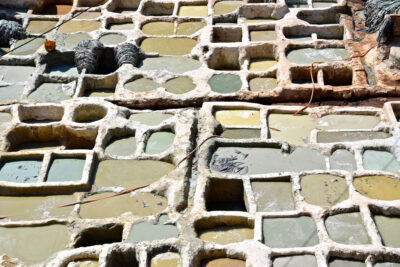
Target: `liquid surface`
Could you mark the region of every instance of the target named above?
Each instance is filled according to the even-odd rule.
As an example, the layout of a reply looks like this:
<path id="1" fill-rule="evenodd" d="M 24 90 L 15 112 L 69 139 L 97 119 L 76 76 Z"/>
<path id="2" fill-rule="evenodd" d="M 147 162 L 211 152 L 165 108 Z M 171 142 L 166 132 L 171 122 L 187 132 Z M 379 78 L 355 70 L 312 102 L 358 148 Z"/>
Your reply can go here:
<path id="1" fill-rule="evenodd" d="M 214 15 L 221 15 L 230 13 L 235 11 L 244 3 L 241 1 L 223 1 L 216 3 L 214 6 Z"/>
<path id="2" fill-rule="evenodd" d="M 198 232 L 199 238 L 205 241 L 221 244 L 226 244 L 239 242 L 247 240 L 253 239 L 254 233 L 252 228 L 233 226 L 218 226 L 216 227 L 203 230 Z"/>
<path id="3" fill-rule="evenodd" d="M 292 186 L 290 182 L 280 181 L 272 181 L 268 182 L 254 181 L 251 183 L 257 207 L 257 212 L 282 211 L 291 210 L 295 209 L 294 199 L 292 193 Z"/>
<path id="4" fill-rule="evenodd" d="M 149 53 L 157 53 L 161 55 L 183 55 L 190 54 L 192 49 L 197 43 L 197 41 L 189 38 L 176 38 L 158 37 L 153 38 L 147 38 L 142 42 L 140 47 L 144 52 Z"/>
<path id="5" fill-rule="evenodd" d="M 42 160 L 12 160 L 10 161 L 6 161 L 1 164 L 0 175 L 0 181 L 10 182 L 23 183 L 33 183 L 37 181 L 42 164 Z"/>
<path id="6" fill-rule="evenodd" d="M 277 21 L 273 19 L 255 18 L 253 19 L 247 19 L 246 18 L 245 23 L 251 24 L 266 23 Z"/>
<path id="7" fill-rule="evenodd" d="M 31 264 L 38 263 L 45 260 L 55 252 L 65 249 L 69 241 L 69 236 L 67 231 L 67 227 L 63 225 L 53 224 L 53 225 L 33 227 L 18 227 L 10 228 L 0 227 L 0 249 L 1 253 L 12 257 L 16 257 L 27 264 Z"/>
<path id="8" fill-rule="evenodd" d="M 233 93 L 238 91 L 240 90 L 242 86 L 242 82 L 241 81 L 240 76 L 232 74 L 215 74 L 208 80 L 208 84 L 210 85 L 212 91 L 223 94 Z"/>
<path id="9" fill-rule="evenodd" d="M 296 148 L 295 151 L 288 155 L 282 153 L 280 149 L 274 148 L 268 148 L 254 147 L 250 148 L 238 147 L 218 147 L 212 156 L 210 164 L 210 168 L 212 172 L 220 173 L 241 174 L 261 174 L 277 172 L 294 172 L 310 170 L 326 169 L 324 156 L 319 151 L 301 147 Z"/>
<path id="10" fill-rule="evenodd" d="M 260 124 L 260 112 L 257 110 L 219 110 L 215 112 L 215 116 L 216 120 L 224 126 L 259 126 Z"/>
<path id="11" fill-rule="evenodd" d="M 71 97 L 67 95 L 66 94 L 62 89 L 62 84 L 58 83 L 43 83 L 35 90 L 30 94 L 29 93 L 28 99 L 40 101 L 38 102 L 58 102 L 58 101 L 71 99 Z"/>
<path id="12" fill-rule="evenodd" d="M 81 205 L 80 212 L 80 216 L 83 218 L 97 219 L 117 217 L 126 212 L 131 212 L 135 216 L 143 216 L 156 215 L 165 210 L 168 204 L 167 199 L 163 197 L 149 193 L 137 193 L 132 195 L 128 194 L 110 198 L 103 200 Z M 91 200 L 109 196 L 113 193 L 103 193 L 101 194 L 96 194 L 86 198 L 83 200 Z"/>
<path id="13" fill-rule="evenodd" d="M 97 30 L 101 27 L 101 22 L 99 21 L 86 21 L 72 20 L 60 26 L 58 30 L 61 33 L 67 34 L 70 33 L 79 32 L 77 31 L 89 32 Z"/>
<path id="14" fill-rule="evenodd" d="M 177 237 L 179 233 L 176 226 L 172 225 L 154 224 L 147 222 L 142 222 L 132 226 L 128 239 L 128 242 L 134 243 L 144 241 L 160 240 L 165 239 Z"/>
<path id="15" fill-rule="evenodd" d="M 317 142 L 320 143 L 346 142 L 354 142 L 364 140 L 385 139 L 390 137 L 392 136 L 388 133 L 384 132 L 362 131 L 364 132 L 358 131 L 344 131 L 340 132 L 318 132 L 317 135 Z"/>
<path id="16" fill-rule="evenodd" d="M 148 140 L 146 145 L 145 152 L 147 154 L 157 154 L 161 153 L 165 151 L 171 147 L 173 143 L 176 135 L 170 132 L 157 132 L 152 134 Z"/>
<path id="17" fill-rule="evenodd" d="M 275 78 L 254 78 L 249 81 L 250 90 L 254 92 L 266 92 L 272 90 L 277 87 L 277 79 Z"/>
<path id="18" fill-rule="evenodd" d="M 110 24 L 109 27 L 110 30 L 133 30 L 134 26 L 134 24 L 132 23 L 113 23 L 115 24 Z"/>
<path id="19" fill-rule="evenodd" d="M 349 190 L 346 182 L 344 178 L 338 176 L 323 174 L 319 174 L 315 175 L 306 175 L 301 178 L 301 194 L 309 204 L 327 207 L 333 206 L 345 200 L 349 197 Z"/>
<path id="20" fill-rule="evenodd" d="M 26 39 L 17 41 L 14 46 L 14 48 L 19 47 L 9 54 L 14 55 L 30 55 L 35 53 L 43 44 L 45 40 L 44 38 L 38 38 L 32 41 L 30 41 L 34 38 L 28 38 Z M 26 42 L 26 46 L 25 44 Z"/>
<path id="21" fill-rule="evenodd" d="M 135 121 L 151 126 L 159 125 L 159 124 L 168 119 L 173 117 L 173 115 L 159 112 L 149 112 L 147 113 L 141 113 L 133 114 L 128 118 L 131 120 Z"/>
<path id="22" fill-rule="evenodd" d="M 31 20 L 28 25 L 26 29 L 29 33 L 41 34 L 44 32 L 46 32 L 54 27 L 55 27 L 58 22 L 57 20 L 53 21 L 49 20 Z"/>
<path id="23" fill-rule="evenodd" d="M 54 207 L 71 203 L 75 202 L 76 198 L 72 195 L 56 195 L 52 196 L 41 196 L 23 197 L 19 196 L 15 197 L 0 197 L 0 202 L 2 203 L 0 206 L 0 217 L 5 216 L 11 216 L 10 220 L 14 221 L 25 220 L 37 220 L 53 218 L 67 218 L 70 214 L 74 207 L 73 206 L 64 208 L 54 209 Z"/>
<path id="24" fill-rule="evenodd" d="M 183 23 L 179 23 L 177 29 L 177 35 L 191 35 L 198 32 L 200 30 L 207 25 L 203 22 L 181 22 Z"/>
<path id="25" fill-rule="evenodd" d="M 287 55 L 288 60 L 294 63 L 299 64 L 304 64 L 308 65 L 312 63 L 312 62 L 323 61 L 331 62 L 347 58 L 349 55 L 345 49 L 341 48 L 326 48 L 322 49 L 306 48 L 299 49 L 290 51 Z"/>
<path id="26" fill-rule="evenodd" d="M 182 6 L 180 7 L 178 12 L 178 16 L 193 17 L 206 17 L 208 14 L 208 9 L 206 5 L 193 5 L 189 6 Z"/>
<path id="27" fill-rule="evenodd" d="M 0 65 L 0 80 L 9 83 L 25 83 L 31 76 L 35 70 L 35 67 L 29 66 L 16 66 Z"/>
<path id="28" fill-rule="evenodd" d="M 395 200 L 400 199 L 400 180 L 384 176 L 363 176 L 354 179 L 353 183 L 355 188 L 358 192 L 364 196 L 374 199 L 385 200 Z"/>
<path id="29" fill-rule="evenodd" d="M 182 267 L 182 261 L 180 256 L 178 253 L 166 252 L 167 253 L 162 253 L 155 256 L 151 259 L 150 267 Z"/>
<path id="30" fill-rule="evenodd" d="M 4 112 L 0 112 L 0 132 L 4 131 L 5 130 L 11 125 L 12 115 L 9 113 Z"/>
<path id="31" fill-rule="evenodd" d="M 393 217 L 378 215 L 373 216 L 374 220 L 380 235 L 385 246 L 394 247 L 400 247 L 400 218 L 398 217 Z"/>
<path id="32" fill-rule="evenodd" d="M 104 45 L 117 45 L 121 43 L 126 41 L 127 39 L 128 38 L 124 35 L 118 34 L 106 34 L 101 37 L 100 37 L 99 41 Z"/>
<path id="33" fill-rule="evenodd" d="M 53 66 L 49 68 L 48 73 L 52 75 L 79 75 L 78 71 L 74 64 L 66 64 L 64 65 L 59 65 Z"/>
<path id="34" fill-rule="evenodd" d="M 364 267 L 366 266 L 364 262 L 360 261 L 352 260 L 338 259 L 334 259 L 330 261 L 329 262 L 328 267 Z"/>
<path id="35" fill-rule="evenodd" d="M 281 248 L 302 247 L 313 246 L 319 243 L 316 226 L 312 218 L 307 216 L 300 216 L 302 217 L 288 218 L 263 218 L 263 242 L 268 246 L 274 248 Z"/>
<path id="36" fill-rule="evenodd" d="M 252 71 L 265 71 L 271 68 L 277 64 L 278 63 L 276 60 L 265 58 L 256 58 L 250 60 L 249 70 Z"/>
<path id="37" fill-rule="evenodd" d="M 250 40 L 253 41 L 272 41 L 276 40 L 277 36 L 276 32 L 273 30 L 266 30 L 264 31 L 250 31 Z"/>
<path id="38" fill-rule="evenodd" d="M 25 142 L 21 144 L 20 144 L 14 148 L 13 147 L 13 151 L 27 152 L 28 151 L 48 150 L 54 150 L 58 148 L 61 148 L 61 144 L 57 141 L 51 141 L 49 142 Z"/>
<path id="39" fill-rule="evenodd" d="M 73 181 L 77 181 L 81 180 L 84 166 L 86 159 L 62 158 L 54 159 L 51 164 L 48 175 L 46 181 L 49 182 L 60 182 Z"/>
<path id="40" fill-rule="evenodd" d="M 344 244 L 354 244 L 352 245 L 361 244 L 369 244 L 370 242 L 368 235 L 365 229 L 359 212 L 354 212 L 350 213 L 339 214 L 327 217 L 325 221 L 325 225 L 330 238 L 336 242 Z"/>
<path id="41" fill-rule="evenodd" d="M 160 35 L 164 36 L 173 35 L 174 33 L 174 23 L 170 22 L 165 22 L 161 21 L 159 22 L 150 22 L 145 24 L 142 28 L 143 33 L 150 35 Z"/>
<path id="42" fill-rule="evenodd" d="M 117 186 L 129 188 L 138 187 L 152 183 L 158 180 L 163 176 L 170 172 L 174 167 L 172 164 L 164 162 L 151 160 L 106 160 L 100 162 L 95 173 L 95 184 L 98 186 Z M 115 176 L 115 172 L 120 175 Z"/>
<path id="43" fill-rule="evenodd" d="M 278 257 L 273 259 L 273 267 L 296 267 L 301 266 L 314 267 L 318 267 L 317 262 L 315 256 L 311 255 L 295 255 L 297 256 L 292 256 Z"/>
<path id="44" fill-rule="evenodd" d="M 251 138 L 260 138 L 261 134 L 261 131 L 258 129 L 226 129 L 221 135 L 221 137 L 231 139 L 239 139 L 246 138 L 244 139 Z"/>
<path id="45" fill-rule="evenodd" d="M 329 159 L 330 163 L 330 168 L 333 169 L 343 170 L 350 171 L 355 171 L 357 168 L 356 162 L 354 156 L 350 151 L 343 149 L 336 149 L 332 154 Z"/>
<path id="46" fill-rule="evenodd" d="M 242 260 L 227 258 L 220 258 L 216 259 L 203 261 L 201 267 L 242 267 L 246 267 L 246 262 Z"/>
<path id="47" fill-rule="evenodd" d="M 112 156 L 129 156 L 134 154 L 136 149 L 136 141 L 135 137 L 125 137 L 121 138 L 112 139 L 105 149 L 105 153 Z"/>
<path id="48" fill-rule="evenodd" d="M 142 63 L 141 70 L 165 70 L 174 73 L 182 73 L 200 68 L 201 64 L 199 61 L 187 57 L 177 56 L 172 57 L 164 57 L 150 58 L 146 58 Z"/>
<path id="49" fill-rule="evenodd" d="M 392 172 L 398 172 L 400 169 L 400 164 L 397 160 L 392 153 L 385 151 L 370 150 L 366 150 L 363 154 L 363 163 L 364 169 L 369 170 L 376 170 Z"/>

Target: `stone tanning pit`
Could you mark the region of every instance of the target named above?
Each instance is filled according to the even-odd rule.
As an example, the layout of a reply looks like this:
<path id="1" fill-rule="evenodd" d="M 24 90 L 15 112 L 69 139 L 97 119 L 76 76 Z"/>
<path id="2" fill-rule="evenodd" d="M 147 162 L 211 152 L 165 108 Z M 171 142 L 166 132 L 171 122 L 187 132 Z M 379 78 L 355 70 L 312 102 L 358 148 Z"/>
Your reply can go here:
<path id="1" fill-rule="evenodd" d="M 394 24 L 392 34 L 378 47 L 375 42 L 377 33 L 367 33 L 365 0 L 0 0 L 0 18 L 18 23 L 28 34 L 9 41 L 7 34 L 0 31 L 4 40 L 0 48 L 0 266 L 110 267 L 400 267 L 400 132 L 399 15 L 390 15 Z M 49 42 L 55 40 L 56 47 L 52 52 Z"/>

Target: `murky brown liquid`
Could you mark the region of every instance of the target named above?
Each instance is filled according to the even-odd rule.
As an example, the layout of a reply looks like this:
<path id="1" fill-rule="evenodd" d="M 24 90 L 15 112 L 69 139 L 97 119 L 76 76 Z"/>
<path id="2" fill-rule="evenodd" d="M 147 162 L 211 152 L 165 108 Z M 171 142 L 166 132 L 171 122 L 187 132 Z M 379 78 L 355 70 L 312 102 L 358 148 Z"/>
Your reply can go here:
<path id="1" fill-rule="evenodd" d="M 57 224 L 52 224 L 54 225 L 31 227 L 14 227 L 12 228 L 0 227 L 0 248 L 1 254 L 5 254 L 12 257 L 16 257 L 27 264 L 32 264 L 42 262 L 56 252 L 67 248 L 69 241 L 69 236 L 66 226 Z"/>
<path id="2" fill-rule="evenodd" d="M 373 199 L 386 200 L 396 200 L 400 199 L 400 180 L 384 176 L 362 176 L 354 179 L 353 183 L 356 190 L 361 194 L 365 196 Z"/>
<path id="3" fill-rule="evenodd" d="M 80 216 L 83 218 L 97 219 L 106 218 L 117 217 L 126 212 L 131 212 L 136 216 L 144 216 L 155 215 L 165 210 L 168 204 L 166 198 L 149 193 L 138 193 L 134 195 L 127 194 L 107 199 L 86 204 L 81 205 L 80 212 Z M 104 193 L 102 194 L 96 194 L 84 199 L 87 200 L 91 200 L 112 195 L 112 193 Z"/>
<path id="4" fill-rule="evenodd" d="M 307 202 L 314 205 L 325 206 L 329 207 L 337 204 L 345 200 L 349 197 L 349 192 L 347 184 L 344 178 L 338 176 L 323 174 L 318 174 L 316 175 L 306 175 L 301 178 L 301 193 L 305 200 Z"/>
<path id="5" fill-rule="evenodd" d="M 253 228 L 242 227 L 232 226 L 234 227 L 226 226 L 220 226 L 216 227 L 199 231 L 199 238 L 203 240 L 215 243 L 222 244 L 226 244 L 240 242 L 246 240 L 253 239 L 254 233 Z"/>
<path id="6" fill-rule="evenodd" d="M 52 5 L 46 5 L 42 11 L 41 10 L 40 14 L 49 15 L 64 15 L 70 12 L 72 8 L 72 5 L 54 4 Z"/>
<path id="7" fill-rule="evenodd" d="M 0 197 L 0 217 L 5 216 L 11 216 L 10 220 L 14 221 L 23 220 L 35 220 L 53 218 L 67 218 L 70 214 L 74 207 L 68 207 L 55 209 L 56 206 L 63 205 L 75 202 L 76 198 L 72 195 L 53 195 L 55 196 L 33 197 Z"/>

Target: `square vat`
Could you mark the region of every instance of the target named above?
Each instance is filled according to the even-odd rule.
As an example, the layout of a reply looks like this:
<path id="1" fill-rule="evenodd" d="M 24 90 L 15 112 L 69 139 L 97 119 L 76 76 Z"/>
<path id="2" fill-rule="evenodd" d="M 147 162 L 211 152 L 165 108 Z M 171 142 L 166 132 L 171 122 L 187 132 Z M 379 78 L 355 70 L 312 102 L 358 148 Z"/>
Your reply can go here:
<path id="1" fill-rule="evenodd" d="M 60 182 L 79 181 L 82 179 L 83 171 L 85 166 L 86 160 L 83 158 L 56 158 L 52 160 L 47 176 L 46 182 Z"/>
<path id="2" fill-rule="evenodd" d="M 373 216 L 374 221 L 376 225 L 383 244 L 385 246 L 391 247 L 398 248 L 400 247 L 400 217 L 398 216 L 386 216 L 378 214 L 377 214 Z"/>
<path id="3" fill-rule="evenodd" d="M 45 3 L 41 6 L 35 10 L 34 9 L 33 14 L 47 15 L 64 15 L 69 13 L 72 9 L 72 0 L 65 0 L 61 1 L 45 1 Z"/>
<path id="4" fill-rule="evenodd" d="M 80 92 L 80 96 L 83 97 L 110 97 L 114 96 L 117 82 L 117 74 L 109 76 L 102 78 L 100 78 L 84 77 L 82 85 L 82 91 Z"/>
<path id="5" fill-rule="evenodd" d="M 317 261 L 315 256 L 313 255 L 294 255 L 292 256 L 285 256 L 273 258 L 273 267 L 297 267 L 301 266 L 312 267 L 318 267 Z"/>
<path id="6" fill-rule="evenodd" d="M 231 27 L 213 27 L 213 29 L 212 42 L 216 43 L 235 42 L 242 42 L 242 30 L 241 28 Z"/>
<path id="7" fill-rule="evenodd" d="M 300 216 L 302 217 L 284 218 L 264 218 L 262 223 L 263 231 L 263 243 L 268 246 L 272 248 L 281 248 L 304 247 L 309 247 L 317 245 L 319 242 L 316 225 L 312 217 L 306 216 Z"/>
<path id="8" fill-rule="evenodd" d="M 26 83 L 28 79 L 32 77 L 32 75 L 35 71 L 35 66 L 21 65 L 0 65 L 0 74 L 2 77 L 2 81 L 9 83 Z"/>
<path id="9" fill-rule="evenodd" d="M 173 12 L 174 7 L 174 3 L 165 2 L 161 3 L 162 2 L 156 2 L 148 1 L 147 3 L 146 1 L 143 7 L 142 14 L 148 16 L 171 16 Z"/>
<path id="10" fill-rule="evenodd" d="M 28 99 L 37 101 L 42 102 L 52 103 L 61 101 L 71 99 L 75 91 L 76 81 L 69 83 L 63 83 L 45 82 L 41 84 L 33 91 L 28 95 Z"/>
<path id="11" fill-rule="evenodd" d="M 217 210 L 234 211 L 246 211 L 246 204 L 247 200 L 244 194 L 243 184 L 242 180 L 226 179 L 211 179 L 206 189 L 205 197 L 206 205 L 206 209 L 209 211 Z"/>
<path id="12" fill-rule="evenodd" d="M 290 68 L 290 74 L 291 82 L 294 84 L 312 84 L 312 81 L 309 67 L 301 67 L 298 66 Z M 318 73 L 318 69 L 317 68 L 313 68 L 313 79 L 315 84 L 319 83 L 318 82 L 318 78 L 317 77 Z"/>
<path id="13" fill-rule="evenodd" d="M 26 29 L 26 31 L 27 31 L 32 34 L 41 34 L 48 31 L 53 28 L 55 27 L 58 22 L 58 20 L 30 20 Z"/>
<path id="14" fill-rule="evenodd" d="M 208 64 L 209 68 L 216 70 L 240 70 L 239 53 L 239 48 L 235 47 L 216 47 L 208 60 Z"/>
<path id="15" fill-rule="evenodd" d="M 259 41 L 275 41 L 277 37 L 276 31 L 272 29 L 273 30 L 251 30 L 250 33 L 250 41 L 254 42 Z"/>
<path id="16" fill-rule="evenodd" d="M 185 17 L 206 17 L 208 14 L 208 9 L 207 5 L 182 5 L 179 7 L 178 16 Z"/>
<path id="17" fill-rule="evenodd" d="M 6 182 L 23 183 L 34 183 L 38 181 L 38 179 L 42 164 L 42 158 L 38 157 L 34 158 L 18 159 L 19 158 L 11 159 L 3 159 L 0 165 L 0 181 Z"/>
<path id="18" fill-rule="evenodd" d="M 294 200 L 292 192 L 292 185 L 289 179 L 285 180 L 254 180 L 251 182 L 254 198 L 256 202 L 256 212 L 267 212 L 280 211 L 295 210 L 295 205 Z"/>

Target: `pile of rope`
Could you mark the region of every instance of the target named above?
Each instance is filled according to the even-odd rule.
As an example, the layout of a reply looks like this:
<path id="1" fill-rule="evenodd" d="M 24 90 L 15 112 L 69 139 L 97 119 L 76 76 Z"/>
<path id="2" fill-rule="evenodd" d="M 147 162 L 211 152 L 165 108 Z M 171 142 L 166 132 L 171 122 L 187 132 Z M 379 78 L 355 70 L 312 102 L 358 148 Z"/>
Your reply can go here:
<path id="1" fill-rule="evenodd" d="M 23 27 L 19 23 L 14 21 L 0 20 L 0 37 L 1 35 L 0 42 L 0 47 L 8 47 L 10 46 L 12 42 L 14 42 L 18 40 L 24 39 L 28 37 L 28 34 Z"/>
<path id="2" fill-rule="evenodd" d="M 400 14 L 400 0 L 367 0 L 365 7 L 366 26 L 370 28 L 372 32 L 376 32 L 384 21 L 385 15 L 390 14 Z"/>

